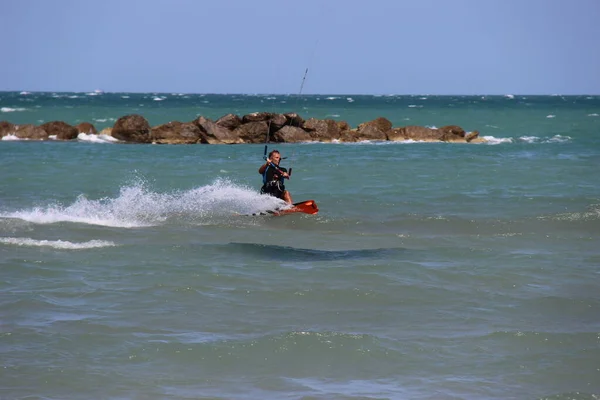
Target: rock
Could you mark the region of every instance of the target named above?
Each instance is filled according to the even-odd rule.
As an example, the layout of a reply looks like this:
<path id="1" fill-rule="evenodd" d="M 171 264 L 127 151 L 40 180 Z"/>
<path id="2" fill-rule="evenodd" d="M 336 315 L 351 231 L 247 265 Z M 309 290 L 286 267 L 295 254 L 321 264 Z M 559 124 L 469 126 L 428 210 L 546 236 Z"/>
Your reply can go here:
<path id="1" fill-rule="evenodd" d="M 24 125 L 15 125 L 15 129 L 14 134 L 17 138 L 21 139 L 40 140 L 48 140 L 49 136 L 47 132 L 42 128 L 40 126 L 36 126 L 32 124 L 28 124 Z"/>
<path id="2" fill-rule="evenodd" d="M 287 123 L 286 124 L 291 126 L 300 127 L 304 124 L 304 120 L 299 114 L 295 113 L 286 113 L 282 115 L 284 115 L 287 121 Z"/>
<path id="3" fill-rule="evenodd" d="M 273 114 L 271 118 L 268 121 L 269 130 L 271 134 L 275 132 L 280 130 L 280 129 L 288 124 L 288 121 L 286 117 L 282 114 Z"/>
<path id="4" fill-rule="evenodd" d="M 99 134 L 100 135 L 112 136 L 112 128 L 108 127 L 103 129 L 102 130 Z"/>
<path id="5" fill-rule="evenodd" d="M 79 131 L 74 127 L 62 121 L 53 121 L 40 125 L 40 129 L 41 128 L 46 131 L 49 137 L 55 136 L 57 140 L 73 140 L 77 138 Z"/>
<path id="6" fill-rule="evenodd" d="M 349 124 L 345 121 L 338 121 L 336 122 L 340 131 L 350 130 L 351 128 Z"/>
<path id="7" fill-rule="evenodd" d="M 361 141 L 362 140 L 387 140 L 388 136 L 388 132 L 392 129 L 392 125 L 390 121 L 384 118 L 380 117 L 374 120 L 360 124 L 357 128 L 357 133 Z"/>
<path id="8" fill-rule="evenodd" d="M 244 123 L 232 133 L 241 139 L 243 143 L 264 143 L 267 137 L 269 130 L 268 123 L 265 121 L 254 122 Z M 274 139 L 270 134 L 270 141 Z"/>
<path id="9" fill-rule="evenodd" d="M 237 130 L 232 131 L 204 117 L 200 117 L 193 122 L 199 127 L 202 134 L 201 143 L 216 144 L 232 144 L 243 143 L 236 131 Z"/>
<path id="10" fill-rule="evenodd" d="M 140 115 L 133 114 L 131 115 L 127 115 L 120 118 L 116 121 L 112 129 L 112 136 L 120 140 L 138 143 L 151 143 L 151 128 L 147 120 Z"/>
<path id="11" fill-rule="evenodd" d="M 340 139 L 342 130 L 340 128 L 340 124 L 336 121 L 329 119 L 322 120 L 311 118 L 305 121 L 302 126 L 303 129 L 310 133 L 311 140 L 316 141 L 325 142 L 329 142 Z"/>
<path id="12" fill-rule="evenodd" d="M 193 122 L 184 123 L 177 121 L 173 121 L 152 128 L 150 137 L 153 143 L 164 144 L 193 144 L 199 142 L 202 137 L 202 133 L 199 127 Z"/>
<path id="13" fill-rule="evenodd" d="M 358 135 L 358 133 L 356 129 L 352 129 L 348 130 L 345 130 L 341 132 L 339 140 L 343 142 L 357 142 L 361 140 Z"/>
<path id="14" fill-rule="evenodd" d="M 78 130 L 78 133 L 91 134 L 97 134 L 97 130 L 96 130 L 95 126 L 90 123 L 86 122 L 83 122 L 74 127 Z"/>
<path id="15" fill-rule="evenodd" d="M 232 131 L 238 127 L 242 124 L 242 119 L 238 116 L 234 114 L 228 114 L 220 118 L 215 122 L 217 125 Z"/>
<path id="16" fill-rule="evenodd" d="M 438 129 L 440 136 L 440 140 L 445 141 L 464 141 L 465 133 L 464 129 L 458 126 L 454 125 L 450 125 L 448 126 L 444 126 Z"/>
<path id="17" fill-rule="evenodd" d="M 465 136 L 466 143 L 467 142 L 471 142 L 475 140 L 475 139 L 479 139 L 485 141 L 484 139 L 479 138 L 479 133 L 478 131 L 474 131 L 469 133 Z"/>
<path id="18" fill-rule="evenodd" d="M 15 129 L 15 125 L 7 121 L 0 121 L 0 138 L 1 138 L 8 135 L 13 134 L 13 133 Z"/>
<path id="19" fill-rule="evenodd" d="M 251 113 L 243 116 L 242 119 L 242 123 L 244 124 L 252 122 L 256 122 L 267 121 L 271 118 L 273 114 L 268 112 L 254 112 L 256 113 Z"/>
<path id="20" fill-rule="evenodd" d="M 407 138 L 405 135 L 405 129 L 403 128 L 393 128 L 388 132 L 387 136 L 389 141 L 394 141 L 394 142 L 407 140 Z"/>
<path id="21" fill-rule="evenodd" d="M 312 141 L 313 140 L 310 134 L 301 128 L 292 126 L 288 126 L 284 126 L 274 134 L 274 140 L 277 142 L 293 143 L 302 142 Z"/>
<path id="22" fill-rule="evenodd" d="M 437 129 L 433 129 L 425 127 L 419 126 L 406 126 L 402 128 L 399 128 L 403 130 L 403 136 L 408 139 L 419 141 L 440 141 L 440 134 Z"/>

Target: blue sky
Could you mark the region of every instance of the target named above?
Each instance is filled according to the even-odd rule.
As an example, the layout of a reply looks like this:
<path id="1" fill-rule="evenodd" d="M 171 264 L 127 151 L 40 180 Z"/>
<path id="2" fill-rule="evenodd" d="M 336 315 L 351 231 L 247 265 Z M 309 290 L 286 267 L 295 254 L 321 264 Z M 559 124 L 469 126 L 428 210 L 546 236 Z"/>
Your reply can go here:
<path id="1" fill-rule="evenodd" d="M 305 0 L 301 1 L 279 0 L 0 0 L 0 55 L 0 90 L 59 91 L 107 91 L 207 93 L 299 93 L 305 69 L 309 68 L 302 94 L 600 94 L 600 0 L 594 0 Z"/>

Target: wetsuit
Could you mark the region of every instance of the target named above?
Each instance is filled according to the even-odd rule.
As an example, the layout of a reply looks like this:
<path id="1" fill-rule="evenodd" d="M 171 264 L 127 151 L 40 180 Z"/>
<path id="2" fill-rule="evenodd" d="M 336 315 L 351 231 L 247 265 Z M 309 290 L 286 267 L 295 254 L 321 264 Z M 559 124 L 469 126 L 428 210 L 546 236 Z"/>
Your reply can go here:
<path id="1" fill-rule="evenodd" d="M 283 182 L 284 182 L 284 178 L 272 165 L 268 165 L 265 170 L 263 174 L 263 185 L 261 188 L 261 193 L 266 194 L 282 199 L 284 199 L 285 186 Z M 279 170 L 283 172 L 287 172 L 287 168 L 278 167 Z"/>

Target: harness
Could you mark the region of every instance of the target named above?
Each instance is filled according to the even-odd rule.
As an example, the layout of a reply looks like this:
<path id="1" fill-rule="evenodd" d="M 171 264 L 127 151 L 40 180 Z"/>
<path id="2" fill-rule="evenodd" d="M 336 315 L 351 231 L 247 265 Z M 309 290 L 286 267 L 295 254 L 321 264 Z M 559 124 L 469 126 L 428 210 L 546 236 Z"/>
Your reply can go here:
<path id="1" fill-rule="evenodd" d="M 270 163 L 265 170 L 263 174 L 263 185 L 261 189 L 261 193 L 266 193 L 272 195 L 276 197 L 282 198 L 283 194 L 285 191 L 284 178 L 282 174 L 282 170 L 272 163 Z M 268 181 L 268 172 L 271 172 L 273 177 L 275 173 L 279 174 L 279 178 Z M 271 169 L 271 171 L 268 170 Z"/>
<path id="2" fill-rule="evenodd" d="M 275 167 L 272 163 L 270 163 L 265 170 L 263 174 L 263 184 L 267 184 L 267 173 L 271 167 L 272 168 L 275 169 L 276 172 L 280 172 L 279 168 Z M 282 186 L 284 182 L 284 178 L 283 175 L 279 174 L 281 176 L 276 180 L 274 179 L 270 182 L 273 182 L 277 181 L 277 182 L 282 184 Z"/>

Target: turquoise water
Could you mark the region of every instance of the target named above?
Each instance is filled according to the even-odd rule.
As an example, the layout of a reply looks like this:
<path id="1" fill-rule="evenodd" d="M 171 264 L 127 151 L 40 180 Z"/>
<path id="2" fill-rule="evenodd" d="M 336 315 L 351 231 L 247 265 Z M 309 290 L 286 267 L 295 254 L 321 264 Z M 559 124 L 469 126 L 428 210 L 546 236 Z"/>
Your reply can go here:
<path id="1" fill-rule="evenodd" d="M 396 126 L 456 124 L 489 138 L 488 144 L 409 143 L 277 144 L 293 174 L 287 185 L 295 201 L 314 199 L 321 210 L 318 215 L 244 216 L 279 206 L 278 200 L 259 195 L 263 145 L 205 145 L 167 146 L 108 143 L 88 137 L 72 142 L 0 141 L 0 398 L 88 399 L 93 398 L 154 399 L 214 398 L 291 399 L 593 399 L 600 395 L 600 96 L 559 97 L 363 96 L 247 96 L 237 95 L 1 93 L 0 118 L 15 123 L 39 123 L 59 119 L 73 124 L 87 120 L 102 129 L 124 114 L 141 113 L 153 124 L 255 111 L 297 111 L 304 117 L 343 119 L 353 125 L 384 115 Z"/>

